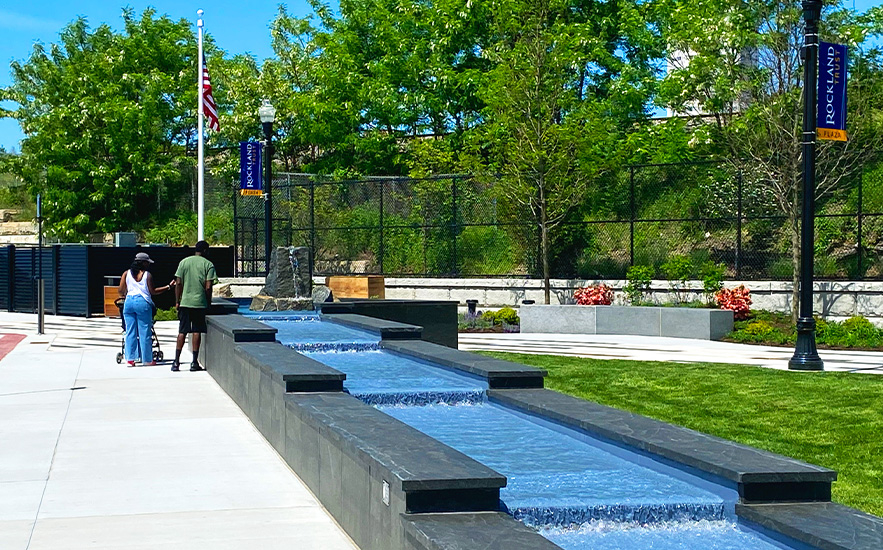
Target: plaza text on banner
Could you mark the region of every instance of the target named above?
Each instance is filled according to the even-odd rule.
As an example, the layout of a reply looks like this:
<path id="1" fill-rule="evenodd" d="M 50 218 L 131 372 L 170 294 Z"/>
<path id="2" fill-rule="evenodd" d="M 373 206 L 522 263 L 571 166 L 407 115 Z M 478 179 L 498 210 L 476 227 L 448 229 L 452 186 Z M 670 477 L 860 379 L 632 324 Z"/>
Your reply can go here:
<path id="1" fill-rule="evenodd" d="M 846 116 L 847 94 L 846 90 L 847 74 L 847 48 L 843 45 L 819 42 L 818 96 L 817 107 L 817 137 L 821 140 L 828 140 L 847 141 L 846 124 Z"/>

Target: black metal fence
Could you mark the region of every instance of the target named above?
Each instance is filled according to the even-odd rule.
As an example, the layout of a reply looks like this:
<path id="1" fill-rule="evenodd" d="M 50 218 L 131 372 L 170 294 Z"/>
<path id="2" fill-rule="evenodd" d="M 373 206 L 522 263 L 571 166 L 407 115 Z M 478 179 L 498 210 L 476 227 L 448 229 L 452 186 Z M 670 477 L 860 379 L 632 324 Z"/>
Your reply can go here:
<path id="1" fill-rule="evenodd" d="M 309 246 L 313 251 L 315 274 L 380 274 L 394 276 L 540 276 L 539 231 L 535 218 L 507 193 L 505 181 L 454 175 L 420 179 L 381 177 L 342 181 L 310 174 L 277 174 L 273 183 L 273 245 Z M 688 258 L 695 267 L 710 262 L 725 264 L 728 278 L 790 280 L 792 245 L 790 221 L 773 187 L 726 162 L 630 166 L 595 177 L 585 197 L 552 232 L 551 268 L 553 278 L 623 278 L 631 265 L 647 265 L 659 271 L 673 256 Z M 869 166 L 818 201 L 815 250 L 817 278 L 883 279 L 883 169 Z M 264 226 L 264 198 L 235 196 L 234 221 L 236 264 L 239 276 L 265 274 Z"/>
<path id="2" fill-rule="evenodd" d="M 45 311 L 49 313 L 87 317 L 104 311 L 104 286 L 110 284 L 118 285 L 119 277 L 130 265 L 136 253 L 146 251 L 156 263 L 150 268 L 157 282 L 163 284 L 172 279 L 179 261 L 194 253 L 191 247 L 116 247 L 93 245 L 72 244 L 47 246 L 41 249 L 27 245 L 0 245 L 0 309 L 11 311 L 33 313 L 37 311 L 38 275 L 42 273 L 45 301 Z M 219 277 L 233 276 L 233 247 L 212 247 L 206 255 L 214 264 Z M 156 305 L 162 309 L 174 305 L 174 293 L 155 296 Z"/>

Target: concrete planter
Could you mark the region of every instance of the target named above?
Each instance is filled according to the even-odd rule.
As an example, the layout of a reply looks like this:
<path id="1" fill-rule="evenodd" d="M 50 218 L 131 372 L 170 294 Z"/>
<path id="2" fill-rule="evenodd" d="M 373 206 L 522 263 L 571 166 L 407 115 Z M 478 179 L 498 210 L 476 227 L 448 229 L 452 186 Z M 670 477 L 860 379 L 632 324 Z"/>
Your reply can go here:
<path id="1" fill-rule="evenodd" d="M 525 305 L 520 308 L 521 333 L 552 333 L 656 336 L 715 340 L 719 340 L 733 330 L 734 323 L 733 312 L 726 310 L 667 307 L 611 306 L 550 305 Z"/>

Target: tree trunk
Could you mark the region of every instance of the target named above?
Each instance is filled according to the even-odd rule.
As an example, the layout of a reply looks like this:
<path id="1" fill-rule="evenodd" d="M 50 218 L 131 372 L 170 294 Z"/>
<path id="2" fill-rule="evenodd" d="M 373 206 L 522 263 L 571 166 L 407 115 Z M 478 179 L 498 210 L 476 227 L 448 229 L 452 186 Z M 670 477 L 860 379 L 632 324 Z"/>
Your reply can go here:
<path id="1" fill-rule="evenodd" d="M 799 223 L 797 213 L 792 208 L 789 214 L 789 223 L 791 231 L 791 248 L 792 270 L 792 293 L 791 310 L 792 322 L 796 324 L 799 313 L 799 280 L 801 256 L 800 251 L 800 238 Z"/>

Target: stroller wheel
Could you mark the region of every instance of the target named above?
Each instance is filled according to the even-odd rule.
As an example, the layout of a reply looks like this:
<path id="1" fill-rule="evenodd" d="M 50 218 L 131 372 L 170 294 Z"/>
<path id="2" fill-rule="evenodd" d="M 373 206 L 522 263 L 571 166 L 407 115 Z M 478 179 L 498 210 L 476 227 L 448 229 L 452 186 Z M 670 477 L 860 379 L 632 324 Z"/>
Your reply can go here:
<path id="1" fill-rule="evenodd" d="M 164 355 L 162 351 L 159 351 L 154 354 L 156 359 L 154 360 L 159 361 L 163 361 L 164 357 Z"/>
<path id="2" fill-rule="evenodd" d="M 116 356 L 116 362 L 117 364 L 121 364 L 123 359 L 123 354 L 121 353 L 117 353 Z"/>

